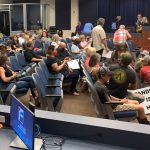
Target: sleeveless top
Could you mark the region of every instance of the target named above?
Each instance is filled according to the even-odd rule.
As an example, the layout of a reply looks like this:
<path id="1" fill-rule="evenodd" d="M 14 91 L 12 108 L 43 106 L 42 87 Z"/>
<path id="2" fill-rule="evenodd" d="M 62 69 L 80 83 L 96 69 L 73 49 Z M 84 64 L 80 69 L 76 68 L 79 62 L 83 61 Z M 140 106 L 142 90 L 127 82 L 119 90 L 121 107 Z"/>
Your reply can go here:
<path id="1" fill-rule="evenodd" d="M 5 71 L 5 76 L 8 77 L 12 76 L 13 75 L 11 70 L 7 67 L 5 67 L 7 66 L 3 67 Z M 0 86 L 4 83 L 0 77 Z"/>

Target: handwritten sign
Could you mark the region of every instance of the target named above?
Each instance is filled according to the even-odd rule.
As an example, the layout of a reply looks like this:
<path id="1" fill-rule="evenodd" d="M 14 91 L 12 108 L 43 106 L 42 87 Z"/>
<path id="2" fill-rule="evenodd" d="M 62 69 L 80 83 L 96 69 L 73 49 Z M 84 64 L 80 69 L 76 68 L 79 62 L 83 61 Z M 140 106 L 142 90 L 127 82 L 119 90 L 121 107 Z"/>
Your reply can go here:
<path id="1" fill-rule="evenodd" d="M 130 92 L 140 94 L 144 96 L 145 98 L 144 102 L 143 102 L 140 104 L 144 107 L 145 113 L 146 114 L 150 114 L 150 87 L 147 87 L 143 88 L 135 90 L 129 90 Z"/>

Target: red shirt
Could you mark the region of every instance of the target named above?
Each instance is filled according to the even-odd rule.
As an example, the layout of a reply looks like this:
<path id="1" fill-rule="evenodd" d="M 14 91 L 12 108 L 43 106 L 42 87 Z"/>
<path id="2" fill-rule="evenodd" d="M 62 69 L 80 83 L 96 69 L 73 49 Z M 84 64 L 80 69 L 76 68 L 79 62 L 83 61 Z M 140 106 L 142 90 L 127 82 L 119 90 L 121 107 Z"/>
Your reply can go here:
<path id="1" fill-rule="evenodd" d="M 140 76 L 143 81 L 150 82 L 150 66 L 143 66 L 140 71 Z"/>

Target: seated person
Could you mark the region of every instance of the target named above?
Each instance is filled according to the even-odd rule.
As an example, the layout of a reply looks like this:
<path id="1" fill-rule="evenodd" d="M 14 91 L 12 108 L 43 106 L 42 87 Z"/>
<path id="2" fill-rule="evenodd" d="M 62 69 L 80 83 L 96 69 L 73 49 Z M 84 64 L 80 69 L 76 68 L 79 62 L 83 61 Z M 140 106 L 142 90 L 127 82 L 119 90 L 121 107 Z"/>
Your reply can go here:
<path id="1" fill-rule="evenodd" d="M 58 34 L 54 34 L 52 37 L 52 41 L 51 45 L 53 45 L 57 48 L 58 47 L 60 42 L 60 38 Z"/>
<path id="2" fill-rule="evenodd" d="M 149 83 L 150 86 L 150 55 L 146 55 L 143 59 L 142 63 L 143 65 L 143 66 L 140 70 L 140 77 L 142 82 Z"/>
<path id="3" fill-rule="evenodd" d="M 135 63 L 135 67 L 134 65 L 135 70 L 138 74 L 139 76 L 140 68 L 141 70 L 143 63 L 142 65 L 143 59 L 144 57 L 150 54 L 149 53 L 147 50 L 142 50 L 144 51 L 140 52 L 140 55 L 138 59 Z"/>
<path id="4" fill-rule="evenodd" d="M 33 43 L 31 42 L 27 42 L 25 51 L 24 52 L 25 60 L 26 58 L 27 62 L 30 62 L 28 63 L 33 62 L 39 63 L 38 62 L 42 61 L 42 57 L 36 54 L 34 50 L 33 49 Z"/>
<path id="5" fill-rule="evenodd" d="M 12 37 L 11 49 L 15 51 L 18 51 L 19 45 L 18 37 L 15 35 Z"/>
<path id="6" fill-rule="evenodd" d="M 71 52 L 72 52 L 75 59 L 80 59 L 81 57 L 81 53 L 79 52 L 81 52 L 79 44 L 80 44 L 80 40 L 81 39 L 77 38 L 73 41 L 73 43 L 71 47 Z"/>
<path id="7" fill-rule="evenodd" d="M 17 78 L 16 87 L 16 92 L 19 92 L 25 89 L 30 89 L 33 97 L 35 101 L 35 105 L 39 107 L 40 105 L 38 93 L 33 80 L 31 76 L 27 76 L 25 77 Z M 7 56 L 5 56 L 1 55 L 0 58 L 0 78 L 2 82 L 1 81 L 1 85 L 3 83 L 7 83 L 13 80 L 14 79 L 16 79 L 17 75 L 17 73 L 12 71 L 7 65 L 8 64 L 6 64 L 8 60 Z"/>
<path id="8" fill-rule="evenodd" d="M 18 39 L 19 43 L 20 46 L 24 45 L 22 44 L 25 43 L 25 39 L 23 34 L 20 34 Z"/>
<path id="9" fill-rule="evenodd" d="M 97 71 L 100 67 L 100 55 L 97 53 L 94 54 L 90 57 L 89 64 L 87 67 L 88 72 L 90 73 L 92 78 L 95 83 L 96 79 L 96 75 Z"/>
<path id="10" fill-rule="evenodd" d="M 80 46 L 83 50 L 87 45 L 88 44 L 86 40 L 85 35 L 80 35 L 80 39 L 81 43 L 80 41 Z"/>
<path id="11" fill-rule="evenodd" d="M 51 42 L 51 40 L 48 36 L 48 34 L 45 30 L 42 32 L 41 41 L 44 42 L 49 42 L 47 43 Z"/>
<path id="12" fill-rule="evenodd" d="M 138 101 L 134 100 L 132 100 L 125 98 L 120 98 L 112 96 L 109 92 L 109 91 L 105 85 L 106 85 L 110 78 L 111 74 L 111 73 L 108 68 L 103 66 L 103 67 L 100 68 L 97 73 L 97 80 L 94 86 L 95 86 L 95 88 L 100 99 L 102 103 L 109 102 L 113 103 L 116 105 L 113 107 L 113 111 L 118 112 L 116 111 L 132 110 L 136 110 L 138 112 L 138 116 L 137 118 L 139 122 L 139 123 L 143 124 L 147 124 L 150 125 L 149 121 L 147 120 L 143 106 L 140 105 Z M 120 92 L 120 90 L 117 91 Z M 118 104 L 115 104 L 116 103 Z"/>
<path id="13" fill-rule="evenodd" d="M 88 67 L 90 58 L 92 55 L 96 53 L 96 49 L 93 47 L 88 47 L 85 49 L 86 57 L 85 62 L 85 66 Z"/>
<path id="14" fill-rule="evenodd" d="M 137 31 L 136 29 L 137 32 L 142 32 L 143 26 L 149 26 L 150 25 L 148 20 L 147 17 L 142 17 L 141 24 L 140 23 L 137 27 Z"/>
<path id="15" fill-rule="evenodd" d="M 143 17 L 141 22 L 142 24 L 142 26 L 149 26 L 150 25 L 148 20 L 147 17 Z"/>
<path id="16" fill-rule="evenodd" d="M 57 49 L 57 58 L 61 60 L 64 60 L 67 56 L 69 59 L 70 55 L 67 49 L 66 43 L 62 42 L 60 42 L 59 47 Z"/>
<path id="17" fill-rule="evenodd" d="M 63 30 L 59 29 L 57 33 L 59 36 L 59 37 L 63 39 Z"/>
<path id="18" fill-rule="evenodd" d="M 48 54 L 46 61 L 45 61 L 48 68 L 50 72 L 59 72 L 63 74 L 64 76 L 64 82 L 67 78 L 67 81 L 69 78 L 71 82 L 72 82 L 70 91 L 73 95 L 78 96 L 80 95 L 78 91 L 77 92 L 76 87 L 79 77 L 79 71 L 77 70 L 69 70 L 69 68 L 67 66 L 68 58 L 63 60 L 64 61 L 59 60 L 57 57 L 56 58 L 54 54 L 55 48 L 54 46 L 49 46 L 48 50 L 47 51 L 47 56 Z"/>

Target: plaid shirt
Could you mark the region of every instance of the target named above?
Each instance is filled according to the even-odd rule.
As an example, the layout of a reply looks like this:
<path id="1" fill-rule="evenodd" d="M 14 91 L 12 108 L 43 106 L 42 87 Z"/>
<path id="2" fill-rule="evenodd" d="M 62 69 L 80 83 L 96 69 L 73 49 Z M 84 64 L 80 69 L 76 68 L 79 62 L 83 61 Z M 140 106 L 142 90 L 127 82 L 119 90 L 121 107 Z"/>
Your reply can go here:
<path id="1" fill-rule="evenodd" d="M 126 43 L 127 37 L 127 35 L 126 30 L 123 29 L 119 29 L 115 32 L 113 40 L 114 44 L 122 44 Z"/>

